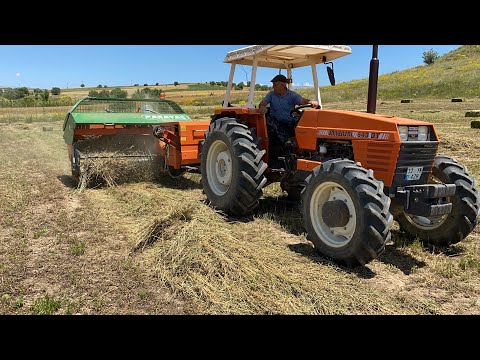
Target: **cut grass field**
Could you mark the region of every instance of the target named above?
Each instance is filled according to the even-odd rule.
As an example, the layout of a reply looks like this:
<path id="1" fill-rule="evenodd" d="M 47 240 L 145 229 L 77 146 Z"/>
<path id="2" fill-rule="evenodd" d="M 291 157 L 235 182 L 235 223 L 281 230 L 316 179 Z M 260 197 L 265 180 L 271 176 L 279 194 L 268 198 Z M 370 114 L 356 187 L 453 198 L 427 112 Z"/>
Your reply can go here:
<path id="1" fill-rule="evenodd" d="M 268 187 L 254 216 L 238 219 L 226 218 L 205 204 L 199 174 L 187 174 L 180 178 L 130 183 L 78 190 L 71 178 L 66 148 L 62 138 L 63 110 L 48 108 L 35 111 L 13 108 L 14 113 L 0 112 L 0 314 L 480 314 L 480 231 L 479 227 L 462 242 L 447 249 L 437 249 L 424 246 L 400 233 L 396 224 L 393 230 L 393 242 L 380 257 L 366 266 L 352 270 L 337 265 L 317 255 L 305 237 L 300 213 L 296 206 L 283 202 L 284 196 L 276 183 Z M 455 158 L 467 166 L 471 174 L 480 179 L 479 142 L 480 130 L 470 128 L 470 120 L 464 116 L 467 110 L 480 108 L 480 100 L 452 103 L 449 99 L 401 104 L 399 100 L 378 103 L 377 112 L 434 122 L 443 141 L 440 151 Z M 325 103 L 326 108 L 365 110 L 365 102 Z M 205 115 L 212 109 L 205 106 Z"/>

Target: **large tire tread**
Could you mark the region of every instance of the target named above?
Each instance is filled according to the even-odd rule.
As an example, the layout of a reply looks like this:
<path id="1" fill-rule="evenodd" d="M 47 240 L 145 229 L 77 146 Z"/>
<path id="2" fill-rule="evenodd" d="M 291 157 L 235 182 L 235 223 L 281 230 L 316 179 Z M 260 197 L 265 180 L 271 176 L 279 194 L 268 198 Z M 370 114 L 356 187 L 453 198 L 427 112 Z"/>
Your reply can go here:
<path id="1" fill-rule="evenodd" d="M 202 161 L 202 180 L 209 204 L 222 211 L 230 215 L 239 216 L 245 215 L 253 211 L 258 206 L 259 198 L 264 194 L 262 189 L 266 182 L 264 173 L 268 166 L 262 160 L 265 150 L 261 150 L 258 144 L 258 139 L 252 134 L 247 126 L 238 122 L 236 118 L 219 118 L 211 123 L 206 133 L 201 155 Z M 209 136 L 216 133 L 220 133 L 229 140 L 227 145 L 232 155 L 233 161 L 237 161 L 238 167 L 237 171 L 232 174 L 232 184 L 233 188 L 229 189 L 223 196 L 216 196 L 209 188 L 206 173 L 206 155 L 205 150 L 210 146 Z"/>
<path id="2" fill-rule="evenodd" d="M 363 266 L 379 256 L 385 249 L 385 243 L 391 239 L 390 229 L 393 222 L 393 216 L 389 213 L 390 198 L 383 193 L 383 183 L 373 177 L 373 172 L 364 168 L 358 163 L 345 159 L 334 159 L 321 164 L 312 171 L 311 175 L 306 178 L 306 185 L 302 192 L 303 214 L 308 239 L 313 242 L 317 251 L 348 267 Z M 314 230 L 309 217 L 309 198 L 313 190 L 309 186 L 318 177 L 328 176 L 328 173 L 335 173 L 337 178 L 342 178 L 347 182 L 348 188 L 352 190 L 361 206 L 356 209 L 357 215 L 362 220 L 356 224 L 364 223 L 364 229 L 357 228 L 350 242 L 340 250 L 326 247 Z M 332 179 L 325 177 L 328 182 Z"/>
<path id="3" fill-rule="evenodd" d="M 454 159 L 450 157 L 442 155 L 437 155 L 434 162 L 432 173 L 436 178 L 447 184 L 455 184 L 457 188 L 456 194 L 452 201 L 453 206 L 450 214 L 440 226 L 435 229 L 429 230 L 420 229 L 410 222 L 404 212 L 398 215 L 397 220 L 401 229 L 412 236 L 418 236 L 421 240 L 433 245 L 440 246 L 448 246 L 457 243 L 461 241 L 470 234 L 477 225 L 480 206 L 480 195 L 477 188 L 475 178 L 469 175 L 466 167 Z"/>

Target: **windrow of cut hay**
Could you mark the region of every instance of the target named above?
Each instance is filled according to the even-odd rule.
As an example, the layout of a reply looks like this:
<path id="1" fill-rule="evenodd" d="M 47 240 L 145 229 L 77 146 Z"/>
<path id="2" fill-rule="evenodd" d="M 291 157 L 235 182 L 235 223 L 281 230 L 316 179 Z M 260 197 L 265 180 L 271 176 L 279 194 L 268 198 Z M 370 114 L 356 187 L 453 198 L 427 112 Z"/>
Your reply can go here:
<path id="1" fill-rule="evenodd" d="M 317 255 L 302 235 L 296 236 L 288 234 L 275 222 L 259 218 L 253 218 L 245 222 L 231 220 L 198 201 L 185 199 L 180 202 L 171 202 L 165 196 L 160 215 L 139 233 L 137 245 L 132 249 L 132 256 L 137 256 L 141 252 L 153 266 L 158 279 L 178 296 L 185 299 L 195 307 L 194 312 L 205 314 L 363 314 L 396 313 L 424 313 L 429 311 L 415 303 L 396 300 L 394 294 L 385 294 L 365 284 L 356 275 L 344 270 Z M 298 242 L 293 245 L 289 241 Z"/>

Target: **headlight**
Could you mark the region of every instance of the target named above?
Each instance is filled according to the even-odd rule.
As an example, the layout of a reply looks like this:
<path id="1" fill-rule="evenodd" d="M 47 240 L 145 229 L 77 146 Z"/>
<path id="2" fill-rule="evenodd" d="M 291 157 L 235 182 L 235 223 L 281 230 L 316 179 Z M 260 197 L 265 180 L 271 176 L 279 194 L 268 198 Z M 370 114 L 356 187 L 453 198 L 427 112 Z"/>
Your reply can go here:
<path id="1" fill-rule="evenodd" d="M 427 126 L 419 126 L 418 129 L 418 140 L 421 141 L 426 141 L 428 138 L 429 131 Z"/>
<path id="2" fill-rule="evenodd" d="M 402 141 L 407 141 L 408 139 L 408 127 L 406 126 L 398 126 L 398 129 L 400 137 Z"/>

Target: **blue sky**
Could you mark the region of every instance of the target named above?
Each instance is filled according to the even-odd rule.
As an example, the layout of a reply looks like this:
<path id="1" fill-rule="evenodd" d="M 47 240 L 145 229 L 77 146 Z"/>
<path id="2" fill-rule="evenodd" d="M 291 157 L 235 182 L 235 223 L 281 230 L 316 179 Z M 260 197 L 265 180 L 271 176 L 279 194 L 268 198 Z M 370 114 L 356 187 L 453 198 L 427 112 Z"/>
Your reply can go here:
<path id="1" fill-rule="evenodd" d="M 0 45 L 0 87 L 23 87 L 49 89 L 53 87 L 68 88 L 80 87 L 81 82 L 88 87 L 95 87 L 100 84 L 110 86 L 124 86 L 136 84 L 160 84 L 192 82 L 227 81 L 230 65 L 222 62 L 226 53 L 249 45 L 23 45 Z M 422 53 L 431 49 L 442 55 L 459 47 L 461 45 L 380 45 L 378 55 L 380 62 L 380 74 L 389 73 L 423 64 Z M 369 66 L 372 50 L 372 45 L 351 45 L 352 54 L 333 61 L 337 83 L 368 77 Z M 312 82 L 310 69 L 293 69 L 293 80 L 295 84 L 306 85 Z M 272 69 L 260 69 L 257 74 L 257 83 L 270 85 L 270 80 L 279 71 Z M 237 66 L 234 82 L 249 81 L 251 66 Z M 328 79 L 323 65 L 317 65 L 320 85 L 328 85 Z"/>

